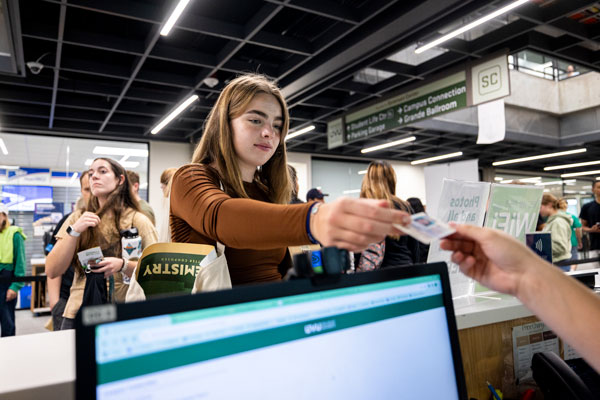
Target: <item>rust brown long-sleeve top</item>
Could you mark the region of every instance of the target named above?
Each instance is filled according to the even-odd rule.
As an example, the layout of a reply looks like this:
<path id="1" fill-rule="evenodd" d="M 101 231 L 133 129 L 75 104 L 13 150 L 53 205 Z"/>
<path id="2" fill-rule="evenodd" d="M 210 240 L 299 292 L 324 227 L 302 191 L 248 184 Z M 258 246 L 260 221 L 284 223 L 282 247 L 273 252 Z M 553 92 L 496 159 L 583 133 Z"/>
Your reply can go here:
<path id="1" fill-rule="evenodd" d="M 218 172 L 210 166 L 198 164 L 190 164 L 178 169 L 173 178 L 170 205 L 170 217 L 171 237 L 173 242 L 196 243 L 214 245 L 217 240 L 226 246 L 225 253 L 233 285 L 280 280 L 281 276 L 278 269 L 285 270 L 291 265 L 287 250 L 288 246 L 310 244 L 305 225 L 310 204 L 282 205 L 269 203 L 268 197 L 256 183 L 244 183 L 245 190 L 252 199 L 233 198 L 220 189 L 220 181 Z"/>

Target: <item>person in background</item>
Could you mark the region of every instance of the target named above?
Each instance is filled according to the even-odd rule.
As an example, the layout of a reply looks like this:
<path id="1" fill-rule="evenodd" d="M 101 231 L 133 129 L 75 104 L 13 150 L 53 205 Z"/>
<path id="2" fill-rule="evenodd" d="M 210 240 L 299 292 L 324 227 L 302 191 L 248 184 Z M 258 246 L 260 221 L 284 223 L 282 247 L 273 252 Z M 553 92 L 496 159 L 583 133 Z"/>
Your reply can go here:
<path id="1" fill-rule="evenodd" d="M 552 250 L 552 259 L 553 263 L 569 259 L 571 256 L 571 227 L 572 219 L 565 213 L 558 210 L 558 201 L 556 197 L 546 192 L 542 197 L 540 209 L 540 213 L 542 217 L 547 218 L 543 232 L 551 232 Z M 569 266 L 559 267 L 564 270 L 570 270 Z"/>
<path id="2" fill-rule="evenodd" d="M 323 194 L 321 190 L 316 188 L 312 188 L 307 192 L 306 196 L 307 202 L 317 201 L 318 202 L 325 203 L 324 196 L 329 196 L 329 194 Z"/>
<path id="3" fill-rule="evenodd" d="M 299 187 L 296 169 L 292 166 L 288 164 L 288 171 L 290 176 L 292 189 L 291 198 L 290 204 L 299 204 L 304 203 L 303 201 L 298 198 Z"/>
<path id="4" fill-rule="evenodd" d="M 129 170 L 128 169 L 127 173 L 129 180 L 131 183 L 131 187 L 132 193 L 135 199 L 139 204 L 140 211 L 143 213 L 149 218 L 153 225 L 156 225 L 155 216 L 154 212 L 152 208 L 149 203 L 142 199 L 139 195 L 139 174 L 133 171 Z"/>
<path id="5" fill-rule="evenodd" d="M 160 179 L 160 183 L 161 189 L 163 193 L 164 198 L 169 198 L 170 192 L 170 184 L 172 177 L 177 170 L 177 168 L 173 167 L 166 169 L 162 172 Z"/>
<path id="6" fill-rule="evenodd" d="M 64 310 L 70 294 L 70 290 L 73 280 L 74 273 L 73 266 L 69 266 L 65 272 L 61 276 L 54 278 L 47 277 L 48 295 L 52 318 L 53 329 L 56 331 L 61 329 Z M 81 195 L 77 202 L 76 209 L 84 210 L 91 194 L 90 189 L 88 171 L 84 171 L 79 175 Z M 52 239 L 50 243 L 53 248 L 56 243 L 56 236 L 64 223 L 72 213 L 68 213 L 57 224 L 52 234 Z"/>
<path id="7" fill-rule="evenodd" d="M 594 200 L 582 206 L 579 216 L 582 226 L 583 232 L 589 234 L 590 244 L 590 250 L 596 251 L 600 250 L 600 181 L 594 181 L 592 185 L 592 191 L 594 195 Z M 592 257 L 595 255 L 589 255 Z"/>
<path id="8" fill-rule="evenodd" d="M 543 321 L 562 339 L 570 344 L 596 371 L 600 373 L 600 342 L 597 337 L 600 330 L 600 299 L 594 292 L 550 265 L 516 239 L 498 230 L 465 225 L 452 224 L 456 233 L 442 240 L 440 245 L 443 250 L 452 251 L 451 261 L 459 265 L 462 272 L 490 289 L 517 297 L 525 306 L 531 310 Z"/>
<path id="9" fill-rule="evenodd" d="M 379 254 L 381 250 L 374 249 L 378 256 L 374 258 L 370 246 L 367 251 L 363 252 L 359 261 L 358 270 L 363 271 L 378 268 L 384 268 L 415 264 L 418 262 L 419 254 L 419 242 L 410 236 L 406 235 L 389 235 L 384 238 L 385 244 L 382 248 L 383 253 Z M 396 174 L 391 164 L 385 161 L 375 161 L 371 162 L 363 179 L 360 194 L 360 198 L 371 199 L 386 200 L 391 208 L 412 214 L 413 211 L 409 204 L 396 196 Z M 374 261 L 379 257 L 382 261 Z"/>
<path id="10" fill-rule="evenodd" d="M 11 226 L 9 218 L 9 210 L 4 204 L 0 203 L 0 278 L 11 278 L 14 276 L 24 276 L 26 266 L 25 247 L 24 242 L 27 238 L 20 227 Z M 0 328 L 2 337 L 15 336 L 16 331 L 15 322 L 15 309 L 18 291 L 25 285 L 21 282 L 0 282 Z"/>
<path id="11" fill-rule="evenodd" d="M 138 202 L 133 198 L 126 170 L 117 162 L 109 158 L 97 158 L 92 162 L 88 175 L 91 188 L 91 195 L 86 208 L 82 210 L 75 210 L 63 224 L 58 234 L 56 244 L 46 258 L 45 270 L 48 277 L 53 278 L 60 277 L 72 264 L 75 271 L 73 282 L 63 316 L 61 330 L 74 328 L 74 319 L 83 301 L 87 277 L 77 257 L 77 253 L 99 246 L 103 254 L 103 260 L 92 265 L 94 269 L 89 274 L 102 274 L 105 278 L 114 277 L 114 297 L 117 302 L 124 302 L 128 286 L 122 281 L 123 274 L 130 278 L 137 265 L 137 261 L 127 261 L 122 258 L 122 251 L 120 231 L 133 227 L 137 229 L 142 240 L 142 249 L 157 241 L 156 229 L 146 215 L 140 212 Z"/>
<path id="12" fill-rule="evenodd" d="M 160 180 L 160 184 L 163 194 L 162 209 L 162 213 L 159 214 L 159 219 L 156 224 L 159 242 L 166 243 L 171 241 L 171 234 L 169 222 L 170 216 L 170 195 L 172 178 L 177 169 L 178 168 L 173 167 L 164 170 L 161 175 Z"/>
<path id="13" fill-rule="evenodd" d="M 568 206 L 568 201 L 564 198 L 558 199 L 558 209 L 565 213 L 572 218 L 571 231 L 571 260 L 578 260 L 578 250 L 581 250 L 583 248 L 582 241 L 582 225 L 578 217 L 573 214 L 567 212 Z M 573 264 L 571 270 L 576 270 L 576 264 Z"/>
<path id="14" fill-rule="evenodd" d="M 171 196 L 171 225 L 173 242 L 199 243 L 215 246 L 217 242 L 223 244 L 232 284 L 236 285 L 279 280 L 292 263 L 286 247 L 320 243 L 324 246 L 335 246 L 352 251 L 360 251 L 371 243 L 381 241 L 387 234 L 396 235 L 401 233 L 393 227 L 393 223 L 405 225 L 411 222 L 408 214 L 390 209 L 387 201 L 341 198 L 329 204 L 317 202 L 290 205 L 291 189 L 285 141 L 289 125 L 289 116 L 286 103 L 279 89 L 274 82 L 261 75 L 249 74 L 235 78 L 223 89 L 206 121 L 201 141 L 195 151 L 191 163 L 180 168 L 173 177 Z"/>
<path id="15" fill-rule="evenodd" d="M 426 212 L 424 207 L 420 199 L 415 197 L 407 198 L 407 201 L 410 205 L 412 209 L 415 214 L 422 212 Z M 429 249 L 429 245 L 423 243 L 419 243 L 419 254 L 418 259 L 414 262 L 419 263 L 426 263 L 427 261 Z"/>

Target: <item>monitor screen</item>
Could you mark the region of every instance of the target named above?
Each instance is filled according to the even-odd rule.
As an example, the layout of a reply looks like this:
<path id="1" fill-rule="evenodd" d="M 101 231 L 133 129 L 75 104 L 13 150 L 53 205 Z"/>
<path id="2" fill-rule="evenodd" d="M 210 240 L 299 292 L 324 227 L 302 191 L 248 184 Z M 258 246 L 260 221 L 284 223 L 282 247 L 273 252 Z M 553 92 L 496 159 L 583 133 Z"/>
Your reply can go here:
<path id="1" fill-rule="evenodd" d="M 34 211 L 36 203 L 52 203 L 53 189 L 51 186 L 36 186 L 14 185 L 2 185 L 2 203 L 8 207 L 9 211 Z"/>
<path id="2" fill-rule="evenodd" d="M 352 399 L 421 398 L 459 399 L 462 370 L 456 344 L 453 350 L 451 332 L 440 275 L 434 274 L 273 298 L 208 308 L 98 324 L 94 327 L 95 393 L 97 399 L 158 398 L 162 399 L 215 398 L 230 399 L 239 398 L 287 399 L 328 398 Z M 88 357 L 78 354 L 78 382 L 85 367 L 79 361 Z M 78 353 L 84 342 L 78 329 Z"/>

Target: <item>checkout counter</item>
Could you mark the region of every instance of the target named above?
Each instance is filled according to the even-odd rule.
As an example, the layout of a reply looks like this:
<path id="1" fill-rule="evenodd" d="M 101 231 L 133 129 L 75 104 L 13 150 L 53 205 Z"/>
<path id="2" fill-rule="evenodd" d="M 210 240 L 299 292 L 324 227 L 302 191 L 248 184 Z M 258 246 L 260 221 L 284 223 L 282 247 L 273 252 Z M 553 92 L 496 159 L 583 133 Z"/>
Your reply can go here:
<path id="1" fill-rule="evenodd" d="M 480 299 L 470 304 L 455 303 L 455 313 L 468 393 L 469 398 L 488 399 L 490 394 L 486 381 L 501 389 L 503 380 L 509 379 L 512 373 L 512 327 L 538 321 L 536 317 L 515 298 L 507 295 L 495 294 L 486 299 Z M 2 380 L 0 387 L 0 398 L 17 400 L 37 398 L 50 400 L 55 399 L 68 400 L 74 398 L 75 365 L 75 332 L 71 330 L 11 337 L 0 340 L 0 352 L 4 361 L 0 364 L 0 376 Z M 595 289 L 600 290 L 600 269 L 584 271 L 589 274 L 595 272 Z"/>

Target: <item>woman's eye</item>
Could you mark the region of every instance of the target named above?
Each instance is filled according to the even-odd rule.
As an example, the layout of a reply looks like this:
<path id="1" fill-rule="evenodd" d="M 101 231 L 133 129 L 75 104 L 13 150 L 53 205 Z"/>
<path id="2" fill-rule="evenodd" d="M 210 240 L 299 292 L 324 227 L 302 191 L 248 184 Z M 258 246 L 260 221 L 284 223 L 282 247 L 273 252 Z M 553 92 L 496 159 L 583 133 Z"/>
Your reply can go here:
<path id="1" fill-rule="evenodd" d="M 253 124 L 257 125 L 261 123 L 261 120 L 257 119 L 250 119 L 250 122 Z"/>

